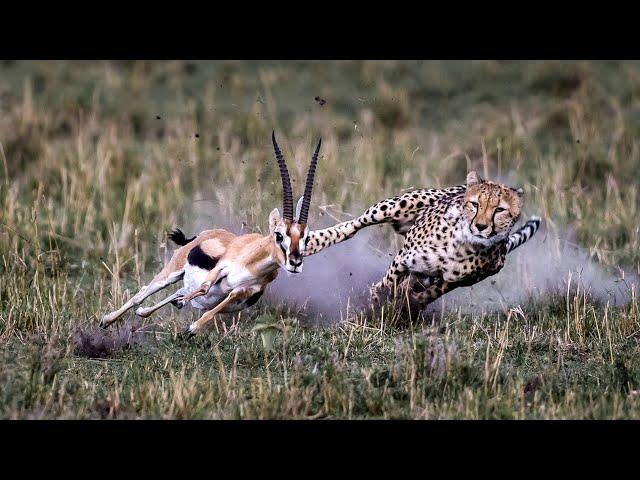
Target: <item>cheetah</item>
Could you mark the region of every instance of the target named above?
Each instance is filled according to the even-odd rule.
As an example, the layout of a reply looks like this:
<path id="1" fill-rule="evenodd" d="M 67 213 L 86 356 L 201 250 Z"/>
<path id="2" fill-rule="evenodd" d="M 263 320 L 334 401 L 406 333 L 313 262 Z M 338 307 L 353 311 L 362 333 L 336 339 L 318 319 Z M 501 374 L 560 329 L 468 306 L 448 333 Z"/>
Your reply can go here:
<path id="1" fill-rule="evenodd" d="M 456 287 L 469 286 L 497 273 L 503 268 L 506 255 L 532 237 L 539 228 L 541 218 L 533 217 L 512 234 L 511 229 L 519 219 L 525 191 L 482 179 L 474 170 L 467 174 L 466 184 L 440 189 L 420 189 L 383 200 L 368 208 L 361 216 L 325 229 L 309 232 L 304 255 L 311 255 L 350 238 L 363 228 L 374 224 L 390 223 L 396 232 L 405 237 L 402 247 L 393 260 L 383 279 L 371 287 L 371 296 L 374 304 L 378 304 L 391 293 L 408 292 L 412 309 L 420 309 Z"/>

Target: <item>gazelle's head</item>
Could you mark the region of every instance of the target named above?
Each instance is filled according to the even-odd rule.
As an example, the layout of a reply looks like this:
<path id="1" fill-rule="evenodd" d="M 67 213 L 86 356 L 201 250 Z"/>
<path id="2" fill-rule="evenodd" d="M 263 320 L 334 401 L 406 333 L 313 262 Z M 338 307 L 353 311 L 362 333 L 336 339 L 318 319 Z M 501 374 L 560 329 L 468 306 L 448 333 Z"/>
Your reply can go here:
<path id="1" fill-rule="evenodd" d="M 282 216 L 276 207 L 269 216 L 269 227 L 271 236 L 276 246 L 276 253 L 279 264 L 289 272 L 298 273 L 302 271 L 305 244 L 308 232 L 307 223 L 309 209 L 318 155 L 321 144 L 321 139 L 318 143 L 309 168 L 303 197 L 299 199 L 296 210 L 296 215 L 294 220 L 293 195 L 289 175 L 285 161 L 276 141 L 274 132 L 272 136 L 272 140 L 281 175 L 283 187 L 283 211 Z"/>

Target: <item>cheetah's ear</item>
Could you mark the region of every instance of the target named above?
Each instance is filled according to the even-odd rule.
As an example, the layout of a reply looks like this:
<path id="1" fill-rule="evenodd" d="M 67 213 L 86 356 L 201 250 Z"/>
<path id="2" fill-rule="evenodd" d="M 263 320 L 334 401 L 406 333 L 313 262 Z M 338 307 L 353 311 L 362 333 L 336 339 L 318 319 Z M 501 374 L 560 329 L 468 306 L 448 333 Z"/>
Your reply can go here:
<path id="1" fill-rule="evenodd" d="M 484 181 L 484 180 L 478 175 L 476 171 L 470 171 L 467 176 L 466 181 L 467 186 L 470 186 L 485 182 Z"/>
<path id="2" fill-rule="evenodd" d="M 513 190 L 518 196 L 518 197 L 522 198 L 524 196 L 524 192 L 523 188 L 519 187 L 518 189 L 514 188 L 510 189 Z"/>

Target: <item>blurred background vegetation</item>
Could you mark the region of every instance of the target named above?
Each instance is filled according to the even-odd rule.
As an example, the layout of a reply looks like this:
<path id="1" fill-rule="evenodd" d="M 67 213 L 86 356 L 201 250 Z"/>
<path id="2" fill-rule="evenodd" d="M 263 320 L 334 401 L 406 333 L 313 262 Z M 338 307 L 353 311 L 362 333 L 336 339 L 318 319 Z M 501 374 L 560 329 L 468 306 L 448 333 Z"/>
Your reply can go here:
<path id="1" fill-rule="evenodd" d="M 75 327 L 95 324 L 98 316 L 137 289 L 164 263 L 167 251 L 165 231 L 179 225 L 189 233 L 221 225 L 239 233 L 243 221 L 251 231 L 265 232 L 268 212 L 281 203 L 281 186 L 270 143 L 270 132 L 275 129 L 296 186 L 303 181 L 312 149 L 319 136 L 324 140 L 309 221 L 315 229 L 358 214 L 371 203 L 410 188 L 448 186 L 463 183 L 469 167 L 489 178 L 525 187 L 525 215 L 539 214 L 549 229 L 585 248 L 591 259 L 607 267 L 622 266 L 640 272 L 639 180 L 640 152 L 640 62 L 626 61 L 161 61 L 0 61 L 0 338 L 7 345 L 6 358 L 31 356 L 23 347 L 29 334 L 45 337 L 42 356 L 56 341 L 68 346 Z M 548 324 L 551 339 L 567 314 L 562 301 L 532 311 L 551 311 L 559 323 Z M 637 320 L 637 309 L 618 333 L 623 349 Z M 379 229 L 387 251 L 400 245 L 390 229 Z M 20 416 L 29 402 L 19 393 L 10 412 Z M 18 393 L 25 389 L 15 377 L 0 377 Z M 596 415 L 611 415 L 610 403 L 602 402 Z M 74 366 L 90 378 L 95 367 Z M 559 416 L 573 408 L 567 403 L 557 410 Z M 333 332 L 332 344 L 347 341 Z M 500 388 L 501 377 L 491 377 L 492 384 Z M 481 408 L 470 416 L 484 417 Z M 225 354 L 233 361 L 233 346 Z M 612 349 L 607 360 L 615 364 Z M 169 345 L 165 355 L 176 354 Z"/>
<path id="2" fill-rule="evenodd" d="M 269 142 L 270 130 L 276 129 L 297 181 L 303 178 L 313 140 L 322 135 L 324 142 L 312 219 L 318 222 L 320 206 L 331 205 L 340 220 L 379 199 L 411 187 L 434 187 L 463 183 L 467 167 L 477 168 L 490 177 L 525 186 L 528 212 L 543 214 L 555 225 L 566 226 L 600 261 L 638 265 L 640 254 L 637 222 L 640 113 L 640 65 L 636 62 L 398 61 L 280 62 L 142 62 L 32 62 L 4 61 L 0 66 L 0 129 L 4 181 L 1 192 L 3 231 L 0 242 L 4 250 L 23 242 L 9 227 L 36 241 L 42 252 L 52 246 L 65 258 L 94 258 L 119 251 L 124 258 L 133 254 L 136 234 L 142 250 L 161 241 L 163 231 L 177 224 L 191 227 L 245 221 L 258 230 L 264 228 L 266 214 L 280 199 L 280 188 Z M 207 201 L 200 209 L 205 218 L 196 219 L 199 201 Z"/>

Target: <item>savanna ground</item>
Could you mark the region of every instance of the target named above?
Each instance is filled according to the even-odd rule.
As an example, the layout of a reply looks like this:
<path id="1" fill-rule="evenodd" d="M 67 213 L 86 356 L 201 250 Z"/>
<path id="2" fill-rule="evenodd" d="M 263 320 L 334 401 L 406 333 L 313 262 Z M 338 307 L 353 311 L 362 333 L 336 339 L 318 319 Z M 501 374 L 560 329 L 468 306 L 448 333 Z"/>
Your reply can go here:
<path id="1" fill-rule="evenodd" d="M 269 141 L 275 127 L 297 186 L 303 179 L 314 142 L 322 135 L 323 147 L 310 216 L 312 227 L 359 213 L 365 205 L 408 188 L 462 184 L 469 166 L 492 178 L 507 178 L 527 191 L 524 215 L 540 214 L 548 232 L 563 228 L 603 268 L 639 272 L 640 63 L 626 62 L 44 62 L 3 62 L 0 66 L 0 418 L 386 418 L 451 419 L 528 418 L 640 418 L 640 318 L 634 290 L 625 306 L 611 306 L 582 291 L 538 295 L 496 311 L 469 313 L 448 309 L 433 323 L 398 326 L 389 307 L 365 315 L 349 313 L 338 323 L 317 325 L 311 312 L 273 296 L 198 338 L 186 341 L 179 335 L 197 313 L 167 308 L 141 323 L 128 314 L 119 326 L 103 334 L 96 327 L 100 316 L 122 302 L 153 276 L 171 251 L 164 232 L 179 225 L 189 232 L 212 225 L 264 232 L 269 211 L 280 204 L 280 181 Z M 401 244 L 389 227 L 379 227 L 379 249 L 393 253 Z M 262 335 L 273 334 L 273 350 L 266 350 Z"/>

